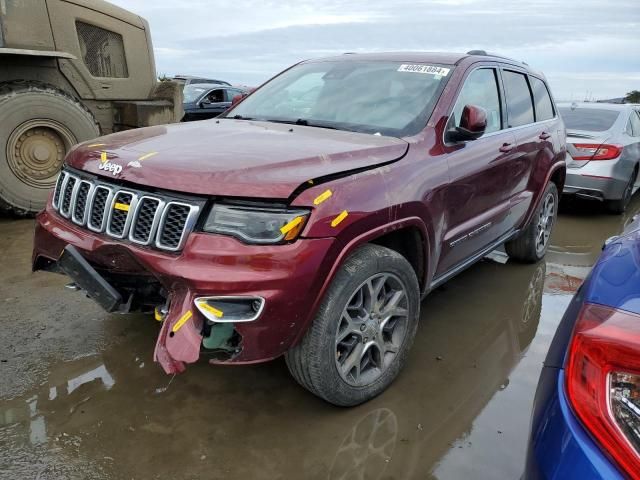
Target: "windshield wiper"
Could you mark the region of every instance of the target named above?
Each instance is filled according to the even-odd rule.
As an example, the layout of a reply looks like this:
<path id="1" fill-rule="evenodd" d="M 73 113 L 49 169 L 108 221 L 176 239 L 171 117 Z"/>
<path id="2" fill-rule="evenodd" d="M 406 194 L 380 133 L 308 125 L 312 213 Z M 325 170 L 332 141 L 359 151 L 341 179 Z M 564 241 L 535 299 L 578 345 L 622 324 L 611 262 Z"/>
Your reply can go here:
<path id="1" fill-rule="evenodd" d="M 241 115 L 236 115 L 230 118 L 236 119 L 243 120 L 254 120 L 254 118 L 252 117 L 245 117 Z"/>
<path id="2" fill-rule="evenodd" d="M 272 119 L 265 119 L 264 121 L 276 123 L 288 124 L 314 127 L 330 129 L 337 130 L 341 130 L 334 126 L 329 125 L 320 123 L 316 123 L 310 122 L 307 119 L 299 118 L 296 120 Z"/>

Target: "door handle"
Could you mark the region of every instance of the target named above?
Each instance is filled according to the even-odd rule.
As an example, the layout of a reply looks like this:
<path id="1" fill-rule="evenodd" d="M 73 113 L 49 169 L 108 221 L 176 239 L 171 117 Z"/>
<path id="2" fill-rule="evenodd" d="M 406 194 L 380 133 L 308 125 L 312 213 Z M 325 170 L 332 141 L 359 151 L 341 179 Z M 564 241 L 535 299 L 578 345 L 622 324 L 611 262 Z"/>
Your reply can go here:
<path id="1" fill-rule="evenodd" d="M 499 151 L 503 153 L 507 153 L 511 151 L 514 147 L 513 144 L 509 143 L 504 143 L 499 149 Z"/>
<path id="2" fill-rule="evenodd" d="M 540 139 L 542 140 L 546 140 L 550 138 L 551 136 L 550 134 L 546 132 L 542 132 L 539 136 Z"/>

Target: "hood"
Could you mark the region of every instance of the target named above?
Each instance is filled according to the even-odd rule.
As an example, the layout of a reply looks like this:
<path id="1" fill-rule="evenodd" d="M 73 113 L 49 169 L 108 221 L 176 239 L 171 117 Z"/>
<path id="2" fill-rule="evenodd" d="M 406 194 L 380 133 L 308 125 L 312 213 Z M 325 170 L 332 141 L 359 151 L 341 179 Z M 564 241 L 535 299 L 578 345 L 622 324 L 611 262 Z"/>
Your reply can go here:
<path id="1" fill-rule="evenodd" d="M 408 149 L 408 142 L 397 138 L 302 126 L 228 119 L 205 121 L 150 127 L 113 134 L 79 145 L 68 154 L 67 163 L 71 167 L 110 179 L 131 182 L 139 185 L 188 193 L 208 195 L 286 199 L 303 183 L 316 178 L 357 169 L 370 168 L 402 158 Z"/>

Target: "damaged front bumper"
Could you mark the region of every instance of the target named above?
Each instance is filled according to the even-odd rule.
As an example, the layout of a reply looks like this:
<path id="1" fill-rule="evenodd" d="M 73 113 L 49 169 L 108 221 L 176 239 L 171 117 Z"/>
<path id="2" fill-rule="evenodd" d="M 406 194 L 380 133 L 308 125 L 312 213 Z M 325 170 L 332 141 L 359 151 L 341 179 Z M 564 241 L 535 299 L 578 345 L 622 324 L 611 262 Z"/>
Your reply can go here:
<path id="1" fill-rule="evenodd" d="M 334 238 L 304 239 L 285 245 L 263 246 L 246 245 L 231 237 L 195 232 L 189 236 L 182 251 L 177 253 L 168 253 L 114 239 L 79 228 L 48 208 L 38 215 L 34 239 L 33 270 L 57 271 L 69 275 L 78 286 L 108 311 L 125 313 L 133 310 L 152 311 L 156 306 L 156 318 L 163 321 L 154 352 L 154 358 L 167 373 L 183 372 L 186 364 L 205 357 L 212 363 L 255 363 L 270 360 L 283 354 L 301 337 L 311 320 L 334 258 Z"/>

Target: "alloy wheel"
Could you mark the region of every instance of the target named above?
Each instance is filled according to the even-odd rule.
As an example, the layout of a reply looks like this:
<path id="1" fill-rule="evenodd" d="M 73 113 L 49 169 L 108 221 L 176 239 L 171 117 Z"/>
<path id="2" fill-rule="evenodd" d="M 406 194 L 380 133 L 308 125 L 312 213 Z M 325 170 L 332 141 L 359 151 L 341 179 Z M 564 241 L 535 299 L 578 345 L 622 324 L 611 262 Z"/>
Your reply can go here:
<path id="1" fill-rule="evenodd" d="M 543 202 L 542 207 L 539 213 L 537 226 L 536 239 L 536 251 L 541 255 L 546 249 L 552 230 L 555 217 L 556 203 L 554 195 L 550 193 L 548 193 Z"/>
<path id="2" fill-rule="evenodd" d="M 408 300 L 406 287 L 396 275 L 389 273 L 380 273 L 370 277 L 353 292 L 343 311 L 337 327 L 335 341 L 335 363 L 342 379 L 352 386 L 363 387 L 376 381 L 391 364 L 398 354 L 403 343 L 408 329 Z"/>

